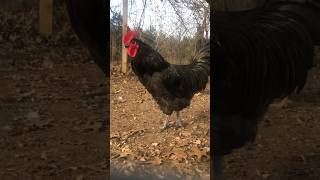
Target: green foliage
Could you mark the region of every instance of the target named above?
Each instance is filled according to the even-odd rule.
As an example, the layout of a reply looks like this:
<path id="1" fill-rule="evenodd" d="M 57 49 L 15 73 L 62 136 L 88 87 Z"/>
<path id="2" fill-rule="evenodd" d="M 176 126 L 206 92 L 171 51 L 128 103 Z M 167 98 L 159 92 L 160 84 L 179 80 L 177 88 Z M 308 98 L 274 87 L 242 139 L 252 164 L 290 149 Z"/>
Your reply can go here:
<path id="1" fill-rule="evenodd" d="M 120 13 L 115 12 L 111 14 L 113 15 L 112 16 L 110 20 L 110 59 L 112 61 L 119 61 L 121 60 L 121 56 L 122 38 L 122 17 Z"/>

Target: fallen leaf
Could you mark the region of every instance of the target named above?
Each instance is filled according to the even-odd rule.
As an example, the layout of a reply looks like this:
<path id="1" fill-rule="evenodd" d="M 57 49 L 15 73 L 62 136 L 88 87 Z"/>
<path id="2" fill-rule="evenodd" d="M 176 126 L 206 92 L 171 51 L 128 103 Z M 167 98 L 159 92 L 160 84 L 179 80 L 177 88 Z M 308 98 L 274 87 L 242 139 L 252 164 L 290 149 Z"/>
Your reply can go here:
<path id="1" fill-rule="evenodd" d="M 186 137 L 191 136 L 191 133 L 189 132 L 181 132 L 180 136 L 185 136 Z"/>
<path id="2" fill-rule="evenodd" d="M 158 157 L 154 157 L 156 158 L 148 163 L 152 163 L 150 164 L 155 165 L 157 166 L 162 164 L 162 160 Z"/>
<path id="3" fill-rule="evenodd" d="M 83 175 L 79 175 L 76 179 L 77 180 L 83 180 L 84 178 L 84 176 Z"/>
<path id="4" fill-rule="evenodd" d="M 202 157 L 207 157 L 207 153 L 206 150 L 201 150 L 197 147 L 195 146 L 191 148 L 191 151 L 193 151 L 188 153 L 190 157 L 191 156 L 196 156 L 198 160 L 201 160 Z"/>
<path id="5" fill-rule="evenodd" d="M 125 146 L 125 147 L 121 149 L 121 153 L 119 155 L 120 158 L 125 158 L 132 154 L 132 152 L 129 148 L 129 146 Z"/>
<path id="6" fill-rule="evenodd" d="M 195 142 L 195 144 L 200 145 L 201 144 L 201 140 L 197 139 Z"/>
<path id="7" fill-rule="evenodd" d="M 39 113 L 34 111 L 32 111 L 27 114 L 27 118 L 31 120 L 35 119 L 39 119 L 40 117 Z"/>
<path id="8" fill-rule="evenodd" d="M 45 69 L 52 69 L 54 65 L 54 64 L 50 59 L 46 58 L 46 60 L 45 58 L 42 64 L 42 67 Z"/>
<path id="9" fill-rule="evenodd" d="M 157 147 L 159 143 L 152 143 L 151 145 L 156 147 L 156 145 Z"/>
<path id="10" fill-rule="evenodd" d="M 8 125 L 5 126 L 1 129 L 7 132 L 11 132 L 13 129 L 14 128 Z"/>
<path id="11" fill-rule="evenodd" d="M 74 167 L 69 167 L 69 169 L 74 171 L 78 169 L 78 167 L 72 166 Z"/>
<path id="12" fill-rule="evenodd" d="M 188 155 L 187 153 L 181 150 L 175 150 L 171 153 L 176 157 L 173 158 L 181 162 L 182 161 L 187 159 Z"/>
<path id="13" fill-rule="evenodd" d="M 40 158 L 41 156 L 41 159 L 45 160 L 49 159 L 47 158 L 47 154 L 44 150 L 44 152 L 42 152 Z"/>
<path id="14" fill-rule="evenodd" d="M 116 138 L 120 138 L 121 137 L 120 134 L 111 134 L 110 137 L 110 139 Z"/>
<path id="15" fill-rule="evenodd" d="M 187 146 L 189 145 L 189 141 L 187 140 L 181 140 L 183 141 L 178 141 L 177 144 L 178 147 L 182 147 Z"/>
<path id="16" fill-rule="evenodd" d="M 265 174 L 262 174 L 262 178 L 265 179 L 269 178 L 271 175 L 267 173 L 263 173 Z"/>
<path id="17" fill-rule="evenodd" d="M 138 160 L 144 162 L 147 160 L 143 157 L 142 157 Z"/>
<path id="18" fill-rule="evenodd" d="M 124 98 L 120 96 L 119 98 L 118 96 L 118 101 L 121 103 L 125 102 L 127 100 L 123 99 Z"/>
<path id="19" fill-rule="evenodd" d="M 204 147 L 203 150 L 205 150 L 208 155 L 210 152 L 210 147 Z"/>

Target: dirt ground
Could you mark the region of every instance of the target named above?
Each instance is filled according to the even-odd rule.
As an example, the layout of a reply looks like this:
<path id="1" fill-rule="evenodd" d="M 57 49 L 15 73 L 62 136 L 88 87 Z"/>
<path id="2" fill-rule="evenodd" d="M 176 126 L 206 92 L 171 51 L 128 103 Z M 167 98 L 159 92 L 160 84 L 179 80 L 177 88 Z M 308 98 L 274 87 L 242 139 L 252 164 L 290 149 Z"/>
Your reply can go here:
<path id="1" fill-rule="evenodd" d="M 225 176 L 231 180 L 258 180 L 262 179 L 275 180 L 320 180 L 320 88 L 320 69 L 319 62 L 320 53 L 317 53 L 316 66 L 310 72 L 307 84 L 301 94 L 290 96 L 290 102 L 287 108 L 281 109 L 271 108 L 262 122 L 259 127 L 257 139 L 254 143 L 234 152 L 226 158 L 225 167 Z"/>
<path id="2" fill-rule="evenodd" d="M 97 179 L 106 179 L 108 161 L 106 160 L 107 144 L 102 126 L 103 118 L 106 112 L 104 106 L 106 99 L 106 88 L 103 83 L 104 79 L 103 74 L 92 61 L 86 49 L 80 43 L 65 20 L 58 30 L 56 21 L 53 35 L 49 37 L 43 37 L 37 33 L 37 11 L 32 12 L 10 13 L 0 12 L 0 80 L 1 84 L 0 93 L 0 179 L 7 180 L 66 179 L 70 180 Z"/>
<path id="3" fill-rule="evenodd" d="M 210 160 L 209 156 L 210 148 L 210 130 L 209 126 L 210 120 L 210 109 L 209 88 L 202 93 L 195 95 L 190 107 L 182 111 L 181 115 L 184 120 L 185 128 L 176 128 L 173 126 L 161 132 L 159 127 L 165 121 L 165 116 L 160 110 L 150 94 L 146 90 L 138 80 L 135 75 L 121 75 L 119 72 L 119 66 L 113 64 L 111 68 L 110 93 L 110 148 L 111 161 L 116 162 L 124 162 L 121 166 L 128 162 L 132 162 L 140 168 L 144 166 L 154 166 L 156 170 L 159 165 L 168 171 L 159 171 L 157 175 L 161 177 L 166 177 L 169 169 L 175 169 L 177 178 L 186 176 L 193 179 L 200 178 L 205 179 L 209 179 L 209 164 Z M 170 120 L 172 124 L 176 121 L 175 113 Z M 138 168 L 131 168 L 133 172 Z"/>

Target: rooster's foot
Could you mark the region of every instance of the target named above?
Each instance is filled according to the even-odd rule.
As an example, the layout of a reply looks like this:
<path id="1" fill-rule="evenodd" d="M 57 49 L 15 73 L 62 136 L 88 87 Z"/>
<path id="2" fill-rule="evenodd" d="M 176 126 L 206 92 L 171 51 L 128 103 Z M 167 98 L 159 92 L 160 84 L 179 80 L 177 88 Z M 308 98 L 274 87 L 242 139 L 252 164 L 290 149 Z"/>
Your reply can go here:
<path id="1" fill-rule="evenodd" d="M 161 132 L 168 128 L 170 126 L 167 124 L 162 124 L 164 125 L 160 126 L 160 130 Z"/>
<path id="2" fill-rule="evenodd" d="M 182 119 L 180 116 L 180 115 L 179 111 L 175 112 L 177 113 L 177 117 L 176 124 L 177 127 L 182 128 L 184 127 Z"/>
<path id="3" fill-rule="evenodd" d="M 179 121 L 176 121 L 176 127 L 180 128 L 184 128 L 184 125 L 181 120 L 177 120 Z"/>
<path id="4" fill-rule="evenodd" d="M 170 117 L 168 114 L 167 117 L 163 125 L 161 126 L 160 127 L 161 132 L 162 131 L 168 128 L 169 126 L 169 121 Z"/>

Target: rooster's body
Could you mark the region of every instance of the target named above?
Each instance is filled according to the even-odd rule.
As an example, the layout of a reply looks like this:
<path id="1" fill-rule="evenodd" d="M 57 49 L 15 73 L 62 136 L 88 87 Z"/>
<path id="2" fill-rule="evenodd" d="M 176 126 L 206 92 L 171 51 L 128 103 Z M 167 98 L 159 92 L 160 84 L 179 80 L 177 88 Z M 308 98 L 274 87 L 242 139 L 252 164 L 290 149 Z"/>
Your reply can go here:
<path id="1" fill-rule="evenodd" d="M 215 12 L 213 27 L 214 28 L 213 55 L 214 68 L 213 75 L 213 126 L 213 155 L 216 166 L 215 170 L 216 179 L 220 179 L 221 169 L 221 160 L 224 155 L 231 153 L 234 149 L 242 147 L 246 143 L 254 141 L 257 134 L 257 126 L 259 122 L 263 117 L 269 106 L 276 98 L 282 98 L 287 96 L 292 93 L 299 93 L 305 85 L 309 69 L 313 66 L 314 45 L 319 45 L 320 35 L 320 7 L 318 2 L 314 0 L 271 0 L 263 6 L 252 10 L 231 12 Z"/>
<path id="2" fill-rule="evenodd" d="M 92 56 L 94 61 L 104 73 L 107 76 L 109 76 L 108 69 L 109 69 L 108 65 L 109 63 L 107 59 L 107 47 L 108 43 L 107 22 L 107 1 L 103 0 L 90 0 L 92 1 L 84 0 L 67 0 L 66 2 L 68 14 L 70 19 L 71 24 L 75 32 L 79 38 L 88 48 Z"/>

